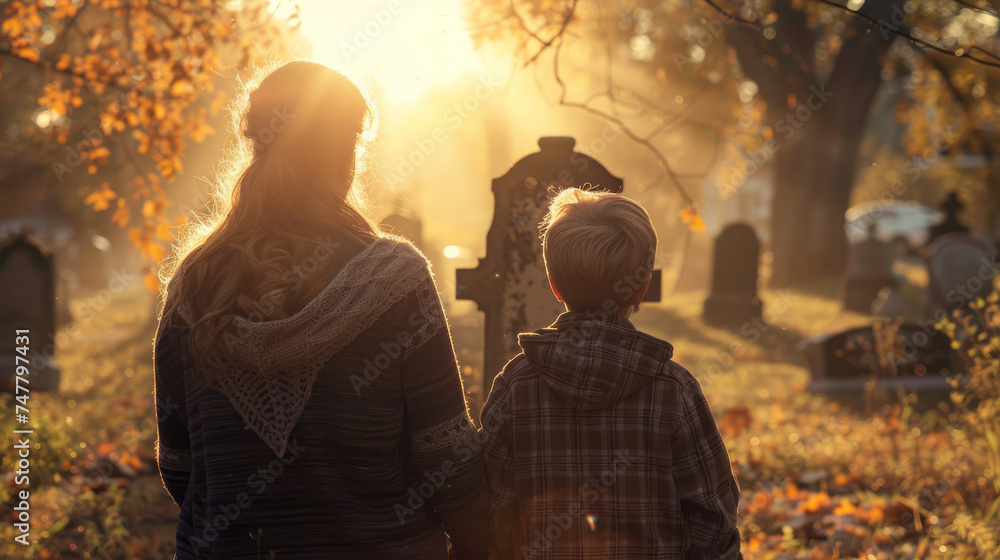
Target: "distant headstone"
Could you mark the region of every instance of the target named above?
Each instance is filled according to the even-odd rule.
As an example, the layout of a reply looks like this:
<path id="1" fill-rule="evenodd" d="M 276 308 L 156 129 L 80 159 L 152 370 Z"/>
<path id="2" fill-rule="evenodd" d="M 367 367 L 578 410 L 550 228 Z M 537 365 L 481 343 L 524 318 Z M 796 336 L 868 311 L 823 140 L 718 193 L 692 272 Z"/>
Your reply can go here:
<path id="1" fill-rule="evenodd" d="M 928 241 L 928 245 L 941 236 L 951 233 L 968 233 L 969 228 L 963 224 L 959 216 L 960 212 L 965 208 L 965 204 L 962 203 L 956 191 L 950 191 L 946 197 L 939 205 L 939 207 L 945 215 L 944 219 L 941 223 L 931 226 Z"/>
<path id="2" fill-rule="evenodd" d="M 893 274 L 893 265 L 897 252 L 894 246 L 870 235 L 867 239 L 850 246 L 848 270 L 843 292 L 844 296 L 844 309 L 864 313 L 871 313 L 873 304 L 876 300 L 880 290 L 886 287 L 895 288 L 898 284 Z M 874 227 L 869 231 L 874 234 Z"/>
<path id="3" fill-rule="evenodd" d="M 926 331 L 921 325 L 904 323 L 896 331 L 891 344 L 880 343 L 872 326 L 861 327 L 815 337 L 804 344 L 804 351 L 807 357 L 811 373 L 810 391 L 824 393 L 861 394 L 869 381 L 873 382 L 872 388 L 879 390 L 893 390 L 900 388 L 908 392 L 924 391 L 945 392 L 951 389 L 948 378 L 954 371 L 953 357 L 950 338 L 939 330 Z"/>
<path id="4" fill-rule="evenodd" d="M 986 297 L 994 288 L 994 278 L 997 272 L 997 266 L 994 260 L 995 254 L 995 246 L 986 239 L 964 233 L 950 233 L 941 236 L 927 247 L 925 260 L 929 278 L 925 314 L 930 317 L 939 316 L 941 310 L 947 312 L 965 306 L 977 297 Z"/>
<path id="5" fill-rule="evenodd" d="M 484 388 L 488 393 L 494 378 L 506 363 L 518 353 L 517 334 L 549 326 L 565 308 L 551 293 L 544 267 L 538 225 L 547 212 L 551 195 L 566 188 L 581 187 L 617 193 L 623 190 L 623 180 L 609 173 L 600 162 L 584 154 L 573 151 L 575 140 L 569 137 L 544 137 L 538 140 L 540 152 L 528 155 L 513 165 L 507 173 L 491 182 L 495 201 L 493 220 L 487 236 L 487 254 L 475 269 L 459 269 L 456 274 L 456 298 L 476 301 L 485 315 Z M 655 270 L 644 301 L 660 301 L 660 271 Z"/>
<path id="6" fill-rule="evenodd" d="M 393 214 L 381 220 L 380 227 L 388 233 L 406 238 L 419 248 L 422 248 L 422 224 L 420 220 L 415 218 L 411 218 L 400 214 Z"/>
<path id="7" fill-rule="evenodd" d="M 0 340 L 7 341 L 0 345 L 0 384 L 4 390 L 13 391 L 16 365 L 24 365 L 23 357 L 15 351 L 16 331 L 28 331 L 28 348 L 30 391 L 56 390 L 60 373 L 54 361 L 53 351 L 56 325 L 55 300 L 55 269 L 53 256 L 40 242 L 25 234 L 16 234 L 5 239 L 0 247 Z"/>
<path id="8" fill-rule="evenodd" d="M 758 268 L 760 249 L 760 243 L 752 227 L 742 223 L 727 225 L 716 238 L 713 262 L 711 292 L 704 304 L 704 319 L 706 323 L 717 326 L 736 327 L 755 319 L 759 321 L 762 313 L 762 304 L 757 292 Z"/>

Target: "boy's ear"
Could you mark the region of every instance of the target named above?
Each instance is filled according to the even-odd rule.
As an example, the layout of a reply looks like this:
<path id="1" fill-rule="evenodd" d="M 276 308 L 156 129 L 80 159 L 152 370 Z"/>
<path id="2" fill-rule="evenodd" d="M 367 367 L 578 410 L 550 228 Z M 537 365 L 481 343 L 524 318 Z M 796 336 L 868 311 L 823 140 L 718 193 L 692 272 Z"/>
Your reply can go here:
<path id="1" fill-rule="evenodd" d="M 549 281 L 550 287 L 557 300 L 564 303 L 565 301 L 564 299 L 557 289 L 552 281 L 551 277 L 550 276 Z"/>
<path id="2" fill-rule="evenodd" d="M 635 294 L 634 298 L 628 303 L 638 308 L 648 289 L 650 285 L 652 277 L 651 276 L 644 281 Z"/>

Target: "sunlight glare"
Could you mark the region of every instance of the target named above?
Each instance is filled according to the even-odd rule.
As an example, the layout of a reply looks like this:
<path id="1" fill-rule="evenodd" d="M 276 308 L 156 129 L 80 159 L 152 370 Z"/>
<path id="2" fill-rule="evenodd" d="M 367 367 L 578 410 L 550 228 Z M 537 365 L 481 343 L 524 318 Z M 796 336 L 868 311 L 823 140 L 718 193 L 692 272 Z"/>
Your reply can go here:
<path id="1" fill-rule="evenodd" d="M 313 45 L 312 59 L 349 74 L 366 76 L 379 86 L 386 101 L 392 103 L 407 103 L 415 101 L 433 87 L 450 82 L 465 71 L 482 72 L 482 64 L 475 52 L 464 21 L 459 0 L 381 0 L 350 2 L 330 2 L 326 0 L 300 0 L 301 32 Z M 283 8 L 276 14 L 281 18 Z"/>

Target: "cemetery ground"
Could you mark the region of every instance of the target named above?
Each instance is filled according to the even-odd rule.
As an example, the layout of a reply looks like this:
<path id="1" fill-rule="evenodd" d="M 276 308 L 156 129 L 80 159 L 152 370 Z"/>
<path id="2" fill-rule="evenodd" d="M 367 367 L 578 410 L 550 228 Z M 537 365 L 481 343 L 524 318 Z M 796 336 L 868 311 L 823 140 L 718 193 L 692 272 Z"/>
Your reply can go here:
<path id="1" fill-rule="evenodd" d="M 666 296 L 661 304 L 646 304 L 634 318 L 639 328 L 674 343 L 675 359 L 700 379 L 725 437 L 742 490 L 740 521 L 745 558 L 877 558 L 997 558 L 997 473 L 989 469 L 986 437 L 974 426 L 969 427 L 962 409 L 948 402 L 900 401 L 897 395 L 872 395 L 844 401 L 811 394 L 805 390 L 810 376 L 798 344 L 817 333 L 871 323 L 875 318 L 843 311 L 834 285 L 809 293 L 762 290 L 767 325 L 751 324 L 735 331 L 708 327 L 701 322 L 703 291 Z M 31 474 L 31 545 L 28 550 L 13 542 L 12 457 L 0 465 L 6 484 L 0 486 L 4 523 L 0 524 L 0 558 L 170 558 L 176 509 L 159 482 L 154 463 L 155 422 L 153 418 L 151 352 L 153 297 L 138 287 L 116 295 L 91 321 L 78 323 L 78 335 L 59 348 L 63 379 L 59 394 L 32 394 L 33 444 Z M 479 371 L 463 368 L 476 410 L 479 405 Z M 0 439 L 11 448 L 12 413 L 0 421 Z M 917 266 L 900 269 L 913 286 L 926 280 Z M 13 410 L 11 395 L 2 394 L 3 410 Z"/>

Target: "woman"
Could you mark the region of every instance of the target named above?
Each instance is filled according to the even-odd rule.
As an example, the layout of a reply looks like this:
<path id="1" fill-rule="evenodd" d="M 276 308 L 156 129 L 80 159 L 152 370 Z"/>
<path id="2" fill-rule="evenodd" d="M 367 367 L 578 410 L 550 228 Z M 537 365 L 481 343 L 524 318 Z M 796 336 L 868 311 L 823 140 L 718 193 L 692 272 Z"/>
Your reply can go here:
<path id="1" fill-rule="evenodd" d="M 447 324 L 427 261 L 410 243 L 378 233 L 351 189 L 364 137 L 373 127 L 374 111 L 364 94 L 345 76 L 313 62 L 290 62 L 272 71 L 249 92 L 239 125 L 242 135 L 237 146 L 249 155 L 217 224 L 190 244 L 169 284 L 155 344 L 155 384 L 158 419 L 158 464 L 166 489 L 181 508 L 177 529 L 177 558 L 450 558 L 485 558 L 487 504 L 477 434 L 468 412 Z"/>

